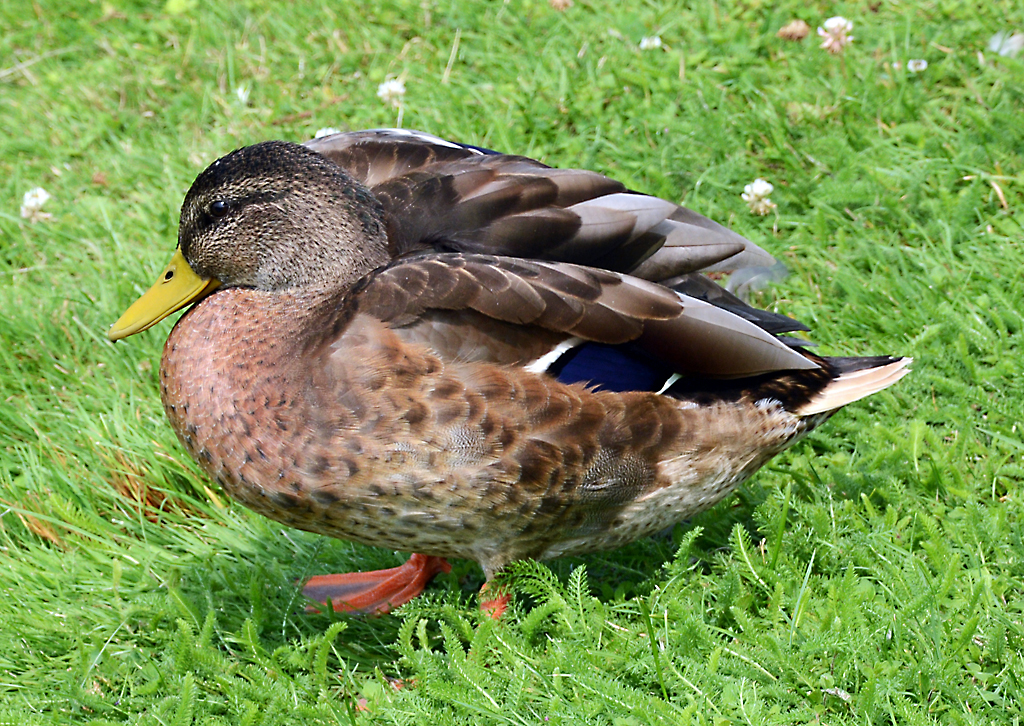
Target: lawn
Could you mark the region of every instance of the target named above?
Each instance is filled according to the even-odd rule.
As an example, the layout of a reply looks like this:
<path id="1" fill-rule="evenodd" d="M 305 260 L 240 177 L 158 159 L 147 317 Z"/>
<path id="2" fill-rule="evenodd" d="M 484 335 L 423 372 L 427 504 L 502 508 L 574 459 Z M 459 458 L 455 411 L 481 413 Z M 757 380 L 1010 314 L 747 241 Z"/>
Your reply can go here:
<path id="1" fill-rule="evenodd" d="M 580 0 L 560 11 L 545 0 L 207 3 L 194 0 L 6 0 L 0 14 L 0 490 L 0 724 L 809 724 L 1019 724 L 1024 716 L 1024 402 L 1024 56 L 1000 55 L 987 46 L 995 32 L 1024 32 L 1024 6 L 1012 0 L 896 2 L 605 3 Z M 477 612 L 478 567 L 460 561 L 419 600 L 379 619 L 305 614 L 295 582 L 308 574 L 392 566 L 404 555 L 287 530 L 231 503 L 191 462 L 163 417 L 156 376 L 169 322 L 114 346 L 104 332 L 162 268 L 175 245 L 178 207 L 193 177 L 216 157 L 269 137 L 303 141 L 323 127 L 354 129 L 396 125 L 563 165 L 598 169 L 641 191 L 680 201 L 753 239 L 786 263 L 791 275 L 754 294 L 755 303 L 803 320 L 826 355 L 913 355 L 915 372 L 895 387 L 849 407 L 715 508 L 669 532 L 612 553 L 516 567 L 508 579 L 516 599 L 506 618 L 494 623 Z M 814 29 L 836 13 L 852 20 L 854 40 L 840 55 L 823 51 Z M 758 176 L 774 184 L 770 214 L 754 216 L 739 195 Z M 50 193 L 35 222 L 20 215 L 23 195 L 38 186 Z M 812 26 L 802 43 L 775 36 L 794 17 Z M 403 81 L 406 92 L 390 104 L 377 89 L 391 78 Z"/>

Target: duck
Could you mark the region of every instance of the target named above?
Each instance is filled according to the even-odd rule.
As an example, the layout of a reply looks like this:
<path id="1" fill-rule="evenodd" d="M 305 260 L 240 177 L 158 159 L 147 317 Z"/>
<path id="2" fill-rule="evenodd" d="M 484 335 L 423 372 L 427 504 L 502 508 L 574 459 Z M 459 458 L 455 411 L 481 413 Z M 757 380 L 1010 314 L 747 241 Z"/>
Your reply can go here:
<path id="1" fill-rule="evenodd" d="M 617 548 L 682 522 L 722 500 L 775 455 L 791 446 L 845 405 L 885 389 L 907 375 L 911 358 L 897 356 L 829 357 L 814 353 L 799 321 L 750 306 L 705 273 L 769 268 L 775 261 L 764 249 L 720 224 L 675 203 L 637 192 L 598 172 L 561 168 L 416 131 L 379 129 L 334 134 L 300 144 L 274 140 L 240 148 L 214 162 L 195 179 L 182 204 L 177 245 L 168 267 L 107 332 L 113 342 L 146 330 L 184 307 L 163 348 L 158 385 L 166 415 L 184 449 L 229 496 L 259 514 L 300 530 L 413 554 L 404 565 L 382 571 L 314 576 L 303 585 L 306 598 L 339 611 L 383 613 L 410 601 L 456 557 L 478 562 L 485 576 L 483 607 L 495 616 L 507 607 L 508 593 L 485 591 L 505 566 L 523 559 L 544 560 Z"/>

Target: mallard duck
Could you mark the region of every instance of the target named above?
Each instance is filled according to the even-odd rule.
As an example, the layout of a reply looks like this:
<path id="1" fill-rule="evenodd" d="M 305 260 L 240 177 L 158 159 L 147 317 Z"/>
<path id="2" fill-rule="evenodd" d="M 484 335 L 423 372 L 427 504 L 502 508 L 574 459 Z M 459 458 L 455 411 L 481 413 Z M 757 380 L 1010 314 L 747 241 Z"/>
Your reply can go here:
<path id="1" fill-rule="evenodd" d="M 414 598 L 453 556 L 479 562 L 488 582 L 508 563 L 526 558 L 545 559 L 615 548 L 679 522 L 717 503 L 768 461 L 845 405 L 894 384 L 908 372 L 908 357 L 828 358 L 809 352 L 807 341 L 787 335 L 807 329 L 794 320 L 749 306 L 696 271 L 770 265 L 772 257 L 751 242 L 686 208 L 636 192 L 595 172 L 562 169 L 410 131 L 380 130 L 335 134 L 300 145 L 274 140 L 235 150 L 200 173 L 183 201 L 177 250 L 157 282 L 110 328 L 110 340 L 131 336 L 190 304 L 167 338 L 159 375 L 164 410 L 183 445 L 212 479 L 241 504 L 291 527 L 414 554 L 405 565 L 381 572 L 313 577 L 303 591 L 312 599 L 344 610 L 385 611 Z"/>

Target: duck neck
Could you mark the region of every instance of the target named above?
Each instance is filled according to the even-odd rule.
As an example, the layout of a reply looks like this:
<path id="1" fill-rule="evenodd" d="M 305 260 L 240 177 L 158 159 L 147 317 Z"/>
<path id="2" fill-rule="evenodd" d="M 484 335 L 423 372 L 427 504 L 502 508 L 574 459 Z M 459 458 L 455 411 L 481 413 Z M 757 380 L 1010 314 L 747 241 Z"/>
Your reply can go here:
<path id="1" fill-rule="evenodd" d="M 294 242 L 272 246 L 263 254 L 252 286 L 269 292 L 290 293 L 302 298 L 307 291 L 313 296 L 342 293 L 362 277 L 389 261 L 386 238 L 377 216 L 368 214 L 365 219 L 354 219 L 350 216 L 332 216 L 324 210 L 317 210 L 323 217 L 307 217 L 300 228 L 285 230 L 281 237 Z"/>

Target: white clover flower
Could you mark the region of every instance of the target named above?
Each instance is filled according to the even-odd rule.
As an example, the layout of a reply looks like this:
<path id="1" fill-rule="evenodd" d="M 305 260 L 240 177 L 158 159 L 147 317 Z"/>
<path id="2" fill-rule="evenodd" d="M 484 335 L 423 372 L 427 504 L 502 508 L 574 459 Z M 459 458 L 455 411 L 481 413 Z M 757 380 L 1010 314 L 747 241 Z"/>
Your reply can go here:
<path id="1" fill-rule="evenodd" d="M 47 220 L 53 216 L 48 213 L 42 212 L 42 206 L 51 198 L 50 194 L 40 187 L 35 187 L 24 194 L 23 201 L 20 212 L 22 218 L 27 219 L 34 223 L 43 220 Z"/>
<path id="2" fill-rule="evenodd" d="M 911 73 L 918 73 L 922 72 L 928 68 L 928 62 L 923 59 L 912 59 L 907 62 L 907 70 Z"/>
<path id="3" fill-rule="evenodd" d="M 640 40 L 639 47 L 640 50 L 650 50 L 662 48 L 662 41 L 660 37 L 656 35 L 654 36 L 650 36 L 644 37 Z"/>
<path id="4" fill-rule="evenodd" d="M 406 88 L 404 82 L 401 78 L 394 78 L 383 81 L 378 87 L 377 94 L 380 99 L 386 103 L 397 108 L 401 106 L 402 98 L 406 92 Z"/>
<path id="5" fill-rule="evenodd" d="M 330 136 L 336 134 L 341 133 L 340 129 L 329 127 L 319 128 L 315 133 L 314 138 L 318 139 L 326 136 Z"/>
<path id="6" fill-rule="evenodd" d="M 854 40 L 854 36 L 850 35 L 853 29 L 853 23 L 839 15 L 826 19 L 823 26 L 817 29 L 818 35 L 824 39 L 820 47 L 833 54 L 841 54 L 845 47 Z"/>
<path id="7" fill-rule="evenodd" d="M 752 183 L 745 186 L 741 197 L 748 205 L 752 213 L 759 215 L 766 215 L 778 206 L 770 200 L 769 196 L 774 190 L 774 186 L 763 178 L 757 178 Z"/>
<path id="8" fill-rule="evenodd" d="M 247 85 L 243 84 L 236 88 L 235 93 L 239 101 L 243 106 L 248 104 L 249 97 L 250 93 L 250 89 Z"/>
<path id="9" fill-rule="evenodd" d="M 1016 57 L 1024 47 L 1024 33 L 1012 33 L 1009 31 L 999 31 L 990 38 L 988 45 L 989 50 L 1005 57 Z"/>

